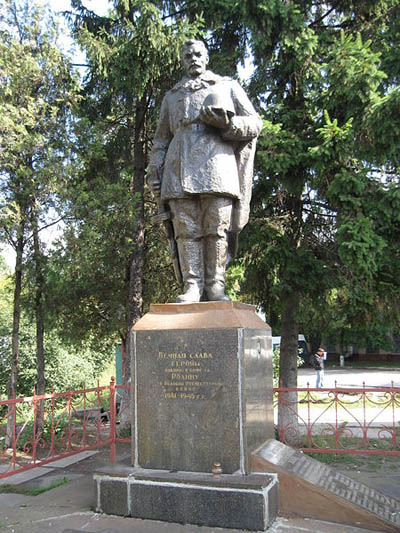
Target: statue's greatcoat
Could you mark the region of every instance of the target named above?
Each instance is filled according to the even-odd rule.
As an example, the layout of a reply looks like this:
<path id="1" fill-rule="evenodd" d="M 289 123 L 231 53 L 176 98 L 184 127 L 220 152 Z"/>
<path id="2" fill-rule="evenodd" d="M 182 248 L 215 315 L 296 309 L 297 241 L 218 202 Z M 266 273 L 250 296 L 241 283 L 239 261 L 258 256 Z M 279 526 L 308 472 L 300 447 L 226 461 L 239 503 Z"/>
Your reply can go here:
<path id="1" fill-rule="evenodd" d="M 231 231 L 240 231 L 247 222 L 249 213 L 255 146 L 255 141 L 262 128 L 262 122 L 245 93 L 238 83 L 231 79 L 207 71 L 196 79 L 185 77 L 167 92 L 163 100 L 148 170 L 149 182 L 161 178 L 161 201 L 165 203 L 172 199 L 183 198 L 195 194 L 215 194 L 230 197 L 234 200 Z M 211 93 L 216 93 L 219 100 L 234 112 L 228 127 L 223 130 L 206 125 L 199 118 L 199 113 L 205 99 Z"/>

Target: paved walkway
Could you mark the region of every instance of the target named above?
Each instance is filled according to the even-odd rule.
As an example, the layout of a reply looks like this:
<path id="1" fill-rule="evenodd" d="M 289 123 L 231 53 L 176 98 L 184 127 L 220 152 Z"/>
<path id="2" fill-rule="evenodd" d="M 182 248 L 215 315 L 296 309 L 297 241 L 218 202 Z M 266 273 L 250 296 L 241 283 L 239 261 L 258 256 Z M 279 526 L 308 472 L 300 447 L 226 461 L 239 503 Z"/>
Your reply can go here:
<path id="1" fill-rule="evenodd" d="M 324 386 L 328 388 L 335 388 L 335 381 L 338 387 L 362 387 L 364 382 L 366 387 L 390 387 L 393 381 L 395 387 L 400 387 L 400 369 L 383 367 L 369 368 L 329 367 L 325 369 Z M 312 368 L 300 368 L 298 370 L 298 387 L 307 387 L 307 383 L 311 387 L 315 387 L 316 379 L 316 371 Z"/>
<path id="2" fill-rule="evenodd" d="M 40 469 L 36 469 L 20 475 L 18 482 L 21 486 L 29 488 L 48 485 L 55 480 L 66 478 L 67 483 L 37 496 L 5 493 L 0 494 L 0 531 L 6 533 L 41 533 L 45 532 L 60 533 L 74 533 L 82 531 L 89 533 L 219 533 L 236 533 L 240 530 L 233 530 L 166 523 L 113 516 L 101 515 L 92 511 L 93 499 L 93 472 L 108 463 L 108 450 L 97 452 L 85 452 L 67 460 L 58 461 Z M 309 532 L 326 533 L 365 533 L 366 530 L 343 525 L 308 519 L 292 519 L 278 518 L 269 531 L 273 533 L 305 533 Z M 123 459 L 128 454 L 126 449 L 118 458 Z M 34 470 L 41 476 L 31 479 Z M 2 480 L 2 484 L 9 483 L 12 478 Z"/>

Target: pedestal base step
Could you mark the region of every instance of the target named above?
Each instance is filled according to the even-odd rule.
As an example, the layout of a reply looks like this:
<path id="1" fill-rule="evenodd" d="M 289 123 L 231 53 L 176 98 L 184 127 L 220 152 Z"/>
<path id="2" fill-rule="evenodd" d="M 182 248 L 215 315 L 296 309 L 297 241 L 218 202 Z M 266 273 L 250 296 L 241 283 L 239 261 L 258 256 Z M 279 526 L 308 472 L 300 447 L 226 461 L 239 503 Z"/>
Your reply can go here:
<path id="1" fill-rule="evenodd" d="M 278 515 L 278 480 L 276 474 L 248 475 L 218 475 L 181 472 L 173 473 L 162 471 L 135 469 L 121 464 L 94 474 L 96 505 L 96 512 L 137 518 L 203 526 L 261 531 L 266 531 Z"/>

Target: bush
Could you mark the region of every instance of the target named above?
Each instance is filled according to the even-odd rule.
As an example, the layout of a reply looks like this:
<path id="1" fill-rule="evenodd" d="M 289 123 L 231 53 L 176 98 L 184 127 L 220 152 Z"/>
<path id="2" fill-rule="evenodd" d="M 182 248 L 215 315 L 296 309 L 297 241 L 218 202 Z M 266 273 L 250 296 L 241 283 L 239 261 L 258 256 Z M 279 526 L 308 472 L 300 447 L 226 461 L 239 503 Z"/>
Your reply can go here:
<path id="1" fill-rule="evenodd" d="M 273 351 L 272 361 L 273 367 L 273 381 L 274 387 L 278 387 L 279 385 L 279 365 L 280 351 L 279 347 L 276 347 Z M 304 363 L 304 359 L 299 356 L 301 355 L 298 355 L 297 360 L 297 367 L 301 367 Z M 300 353 L 300 348 L 299 351 Z"/>

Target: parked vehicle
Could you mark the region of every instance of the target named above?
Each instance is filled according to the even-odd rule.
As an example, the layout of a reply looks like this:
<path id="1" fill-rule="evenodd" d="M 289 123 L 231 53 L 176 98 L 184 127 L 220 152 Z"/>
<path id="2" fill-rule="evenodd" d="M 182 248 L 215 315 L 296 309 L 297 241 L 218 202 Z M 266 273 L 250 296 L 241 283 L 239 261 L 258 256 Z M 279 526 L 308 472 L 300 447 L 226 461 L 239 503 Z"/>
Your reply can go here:
<path id="1" fill-rule="evenodd" d="M 309 364 L 309 353 L 305 337 L 303 334 L 299 334 L 298 337 L 298 348 L 299 356 L 304 360 L 304 364 L 307 365 Z M 277 347 L 279 350 L 281 341 L 281 336 L 273 336 L 272 339 L 272 347 L 274 351 Z"/>

